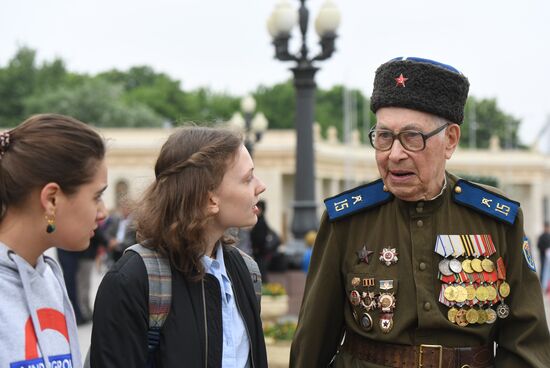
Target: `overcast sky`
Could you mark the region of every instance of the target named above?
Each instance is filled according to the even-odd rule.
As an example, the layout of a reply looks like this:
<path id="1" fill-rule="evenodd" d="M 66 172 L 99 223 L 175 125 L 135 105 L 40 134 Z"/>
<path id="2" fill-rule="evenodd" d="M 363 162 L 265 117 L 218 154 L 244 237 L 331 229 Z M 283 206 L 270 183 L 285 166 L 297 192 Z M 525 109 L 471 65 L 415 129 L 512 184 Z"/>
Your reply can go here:
<path id="1" fill-rule="evenodd" d="M 95 73 L 113 68 L 125 70 L 132 66 L 146 64 L 181 81 L 184 89 L 207 86 L 213 89 L 241 95 L 254 90 L 260 84 L 270 85 L 288 79 L 291 75 L 288 69 L 292 64 L 273 60 L 273 49 L 265 24 L 277 0 L 160 0 L 152 1 L 130 0 L 19 0 L 4 1 L 0 9 L 0 65 L 4 67 L 20 45 L 38 50 L 38 60 L 64 59 L 71 71 Z M 342 23 L 338 32 L 337 53 L 330 59 L 319 64 L 321 68 L 317 75 L 317 83 L 325 89 L 339 83 L 357 87 L 370 97 L 374 73 L 378 65 L 396 56 L 417 56 L 435 59 L 455 66 L 470 79 L 470 94 L 479 98 L 496 98 L 503 110 L 523 120 L 520 136 L 525 143 L 532 143 L 550 113 L 550 1 L 546 0 L 394 0 L 335 0 L 342 14 Z M 308 0 L 312 23 L 323 0 Z M 317 36 L 312 28 L 309 35 L 309 45 L 313 52 L 317 51 Z M 289 0 L 298 7 L 298 0 Z"/>

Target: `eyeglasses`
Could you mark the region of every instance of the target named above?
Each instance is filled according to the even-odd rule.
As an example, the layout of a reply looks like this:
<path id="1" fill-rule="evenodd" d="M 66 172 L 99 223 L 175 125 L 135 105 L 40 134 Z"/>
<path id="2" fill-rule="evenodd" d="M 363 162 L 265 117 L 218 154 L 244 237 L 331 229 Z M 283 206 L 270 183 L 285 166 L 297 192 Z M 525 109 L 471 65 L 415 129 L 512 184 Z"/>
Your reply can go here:
<path id="1" fill-rule="evenodd" d="M 426 134 L 418 131 L 410 130 L 402 131 L 396 134 L 389 130 L 378 129 L 374 129 L 369 132 L 369 137 L 371 145 L 377 150 L 382 151 L 387 151 L 392 148 L 394 140 L 397 138 L 405 150 L 416 152 L 424 150 L 426 145 L 426 140 L 444 130 L 449 124 L 445 124 Z"/>

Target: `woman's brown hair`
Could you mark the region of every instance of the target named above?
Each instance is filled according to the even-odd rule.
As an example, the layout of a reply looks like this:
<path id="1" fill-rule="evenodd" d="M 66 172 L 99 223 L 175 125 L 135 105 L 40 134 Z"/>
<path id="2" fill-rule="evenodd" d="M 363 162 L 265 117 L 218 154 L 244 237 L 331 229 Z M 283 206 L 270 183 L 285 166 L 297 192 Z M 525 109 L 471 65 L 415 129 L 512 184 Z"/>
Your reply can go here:
<path id="1" fill-rule="evenodd" d="M 229 130 L 194 126 L 181 128 L 172 133 L 162 148 L 155 166 L 155 180 L 145 192 L 135 211 L 138 241 L 147 241 L 147 245 L 168 257 L 173 265 L 189 279 L 198 281 L 205 274 L 200 260 L 205 253 L 205 228 L 208 218 L 206 211 L 209 193 L 219 186 L 227 169 L 234 161 L 239 148 L 242 144 L 242 137 Z"/>
<path id="2" fill-rule="evenodd" d="M 4 217 L 7 208 L 20 206 L 32 191 L 51 182 L 57 183 L 66 195 L 70 195 L 75 193 L 81 185 L 90 182 L 95 174 L 99 163 L 104 158 L 105 152 L 104 141 L 96 131 L 86 124 L 68 116 L 53 114 L 42 114 L 32 116 L 16 127 L 1 134 L 3 138 L 0 150 L 0 220 Z"/>

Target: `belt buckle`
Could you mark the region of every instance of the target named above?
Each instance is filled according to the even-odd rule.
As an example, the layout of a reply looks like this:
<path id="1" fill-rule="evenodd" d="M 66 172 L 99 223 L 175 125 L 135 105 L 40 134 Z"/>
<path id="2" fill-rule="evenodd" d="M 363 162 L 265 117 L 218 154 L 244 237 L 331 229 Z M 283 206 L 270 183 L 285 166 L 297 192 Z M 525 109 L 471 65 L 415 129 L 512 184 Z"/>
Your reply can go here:
<path id="1" fill-rule="evenodd" d="M 443 348 L 442 345 L 435 345 L 421 344 L 419 348 L 419 357 L 418 366 L 419 368 L 423 368 L 423 353 L 424 353 L 423 349 L 439 349 L 439 362 L 437 367 L 439 368 L 443 367 L 442 366 Z"/>

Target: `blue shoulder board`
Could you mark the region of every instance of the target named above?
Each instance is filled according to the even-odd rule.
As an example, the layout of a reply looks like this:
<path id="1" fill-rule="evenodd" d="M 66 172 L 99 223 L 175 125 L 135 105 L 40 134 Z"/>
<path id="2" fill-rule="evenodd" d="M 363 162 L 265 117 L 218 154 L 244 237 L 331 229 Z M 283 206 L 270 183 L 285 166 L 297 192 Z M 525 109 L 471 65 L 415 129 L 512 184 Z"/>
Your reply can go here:
<path id="1" fill-rule="evenodd" d="M 387 202 L 394 197 L 391 193 L 384 191 L 383 187 L 384 187 L 383 181 L 381 179 L 347 191 L 326 199 L 324 201 L 330 222 L 336 220 L 363 210 L 365 210 Z"/>
<path id="2" fill-rule="evenodd" d="M 519 203 L 506 198 L 498 194 L 489 191 L 482 187 L 467 181 L 460 179 L 457 182 L 453 192 L 453 197 L 456 202 L 488 215 L 500 221 L 513 225 L 515 221 L 520 205 Z"/>

